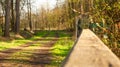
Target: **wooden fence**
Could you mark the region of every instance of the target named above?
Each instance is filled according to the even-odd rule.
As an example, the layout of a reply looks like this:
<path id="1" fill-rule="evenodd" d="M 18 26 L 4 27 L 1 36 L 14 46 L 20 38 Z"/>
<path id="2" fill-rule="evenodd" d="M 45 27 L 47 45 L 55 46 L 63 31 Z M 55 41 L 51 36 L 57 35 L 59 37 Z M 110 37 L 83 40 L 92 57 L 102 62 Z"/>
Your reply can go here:
<path id="1" fill-rule="evenodd" d="M 72 49 L 68 56 L 65 60 L 61 66 L 62 67 L 120 67 L 120 61 L 118 57 L 102 42 L 92 31 L 88 29 L 84 29 L 81 34 L 79 38 L 78 39 L 78 40 Z"/>

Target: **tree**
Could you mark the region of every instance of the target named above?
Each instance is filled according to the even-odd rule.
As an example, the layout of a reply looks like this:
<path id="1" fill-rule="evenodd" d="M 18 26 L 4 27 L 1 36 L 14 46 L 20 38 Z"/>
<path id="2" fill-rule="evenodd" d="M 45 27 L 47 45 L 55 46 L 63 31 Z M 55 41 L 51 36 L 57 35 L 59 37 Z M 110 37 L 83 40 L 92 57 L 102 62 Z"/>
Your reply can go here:
<path id="1" fill-rule="evenodd" d="M 20 28 L 20 0 L 16 0 L 16 7 L 15 5 L 16 9 L 16 16 L 15 29 L 15 34 L 19 34 Z"/>
<path id="2" fill-rule="evenodd" d="M 27 4 L 28 14 L 28 19 L 30 31 L 32 31 L 32 27 L 31 14 L 31 0 L 27 0 Z"/>
<path id="3" fill-rule="evenodd" d="M 10 18 L 10 8 L 11 4 L 10 6 L 11 2 L 10 0 L 5 0 L 5 28 L 4 33 L 4 37 L 9 37 L 10 36 L 9 31 Z"/>
<path id="4" fill-rule="evenodd" d="M 0 0 L 0 5 L 1 9 L 0 7 L 1 13 L 1 19 L 0 17 L 1 21 L 0 20 L 1 23 L 1 28 L 2 32 L 1 30 L 2 34 L 4 31 L 4 20 L 5 8 L 5 4 L 4 0 Z"/>
<path id="5" fill-rule="evenodd" d="M 15 20 L 14 7 L 14 0 L 11 0 L 11 29 L 14 33 L 15 31 Z"/>

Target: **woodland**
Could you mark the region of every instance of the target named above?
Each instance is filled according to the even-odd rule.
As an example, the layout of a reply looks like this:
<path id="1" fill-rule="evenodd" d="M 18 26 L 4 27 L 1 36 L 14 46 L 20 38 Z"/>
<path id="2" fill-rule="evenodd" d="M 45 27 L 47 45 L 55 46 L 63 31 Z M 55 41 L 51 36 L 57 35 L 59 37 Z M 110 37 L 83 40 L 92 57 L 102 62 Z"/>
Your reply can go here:
<path id="1" fill-rule="evenodd" d="M 11 52 L 9 58 L 14 58 L 14 60 L 10 60 L 18 63 L 20 62 L 25 63 L 25 61 L 19 60 L 20 61 L 17 60 L 15 61 L 16 56 L 19 55 L 18 56 L 23 54 L 26 57 L 16 58 L 19 59 L 28 59 L 27 57 L 30 56 L 34 56 L 35 54 L 33 55 L 29 52 L 34 52 L 35 50 L 28 51 L 29 55 L 25 54 L 24 54 L 27 50 L 28 49 L 29 50 L 33 48 L 37 48 L 39 46 L 43 47 L 45 45 L 40 45 L 43 44 L 49 44 L 48 46 L 52 45 L 51 44 L 55 44 L 52 48 L 51 53 L 52 51 L 53 56 L 55 56 L 51 64 L 51 66 L 52 67 L 52 65 L 57 66 L 59 66 L 59 63 L 61 63 L 72 47 L 75 41 L 75 35 L 76 27 L 79 26 L 83 29 L 89 29 L 93 31 L 112 51 L 120 58 L 120 0 L 56 0 L 56 4 L 54 8 L 52 9 L 49 8 L 49 4 L 46 5 L 46 7 L 42 6 L 40 6 L 40 8 L 35 10 L 33 4 L 35 0 L 0 0 L 0 51 L 5 51 L 10 49 L 13 50 L 12 48 L 15 47 L 17 47 L 27 43 L 28 44 L 30 45 L 31 44 L 31 46 L 27 47 L 21 47 L 27 49 L 21 49 L 17 51 L 15 50 L 11 55 Z M 76 18 L 80 18 L 79 19 L 81 23 L 80 25 L 76 25 Z M 40 41 L 43 40 L 39 45 L 32 42 L 31 41 L 35 41 L 37 43 L 36 41 L 38 40 L 38 42 L 40 37 Z M 46 61 L 40 65 L 46 64 L 50 63 Z M 9 60 L 7 60 L 4 62 L 2 63 L 4 67 L 5 62 L 7 61 L 11 62 Z M 55 38 L 60 38 L 59 40 L 53 39 Z M 52 41 L 57 41 L 52 43 L 51 42 L 51 40 Z M 50 41 L 50 42 L 44 42 L 46 41 Z M 67 44 L 65 45 L 63 47 L 63 44 Z M 49 67 L 49 65 L 47 65 L 45 66 Z M 46 38 L 47 39 L 42 39 L 42 38 Z M 31 62 L 26 62 L 29 63 L 33 63 Z M 42 52 L 46 53 L 45 51 Z M 32 43 L 34 44 L 32 45 L 31 42 Z M 4 57 L 5 58 L 9 56 Z M 33 65 L 35 65 L 34 62 Z M 33 11 L 34 8 L 34 13 Z M 1 55 L 0 58 L 2 55 L 0 54 Z M 1 60 L 0 63 L 1 64 Z"/>

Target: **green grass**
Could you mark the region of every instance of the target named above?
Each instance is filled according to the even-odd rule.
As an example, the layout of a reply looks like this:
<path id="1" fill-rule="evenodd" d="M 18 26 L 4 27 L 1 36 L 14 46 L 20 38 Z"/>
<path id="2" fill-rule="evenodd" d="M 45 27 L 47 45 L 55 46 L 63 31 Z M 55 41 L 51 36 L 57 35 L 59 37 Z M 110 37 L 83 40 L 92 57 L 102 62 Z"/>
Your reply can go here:
<path id="1" fill-rule="evenodd" d="M 70 50 L 73 46 L 74 44 L 74 40 L 70 39 L 68 39 L 72 37 L 72 34 L 65 31 L 60 31 L 58 32 L 60 40 L 57 41 L 52 48 L 51 53 L 52 51 L 52 54 L 54 57 L 52 62 L 50 66 L 49 64 L 48 67 L 59 67 L 60 65 L 68 54 Z"/>
<path id="2" fill-rule="evenodd" d="M 5 50 L 10 48 L 19 46 L 31 41 L 32 40 L 26 40 L 23 39 L 19 40 L 14 40 L 7 42 L 2 41 L 4 42 L 0 42 L 0 51 Z"/>
<path id="3" fill-rule="evenodd" d="M 34 37 L 33 37 L 29 39 L 19 39 L 7 42 L 0 42 L 0 51 L 3 50 L 9 49 L 10 48 L 19 46 L 28 42 L 32 41 L 36 39 L 41 38 L 43 37 L 43 39 L 45 35 L 49 33 L 50 34 L 46 37 L 45 38 L 47 39 L 55 37 L 56 32 L 58 32 L 59 36 L 60 39 L 56 42 L 52 48 L 51 52 L 53 56 L 53 60 L 51 64 L 46 67 L 59 67 L 61 63 L 62 61 L 63 63 L 63 61 L 68 54 L 74 43 L 74 40 L 68 38 L 70 38 L 73 36 L 69 33 L 64 31 L 39 31 L 41 32 L 37 32 Z M 36 48 L 40 47 L 42 45 L 39 43 L 45 42 L 49 42 L 47 41 L 40 41 L 38 44 L 36 41 L 36 44 L 31 45 L 28 47 L 27 47 L 20 51 L 13 54 L 9 59 L 14 59 L 10 61 L 17 62 L 25 63 L 25 62 L 21 60 L 29 60 L 31 59 L 29 58 L 33 56 L 32 52 L 34 52 Z"/>
<path id="4" fill-rule="evenodd" d="M 71 33 L 67 33 L 63 31 L 59 32 L 60 35 L 58 36 L 63 37 L 71 37 L 73 35 Z"/>
<path id="5" fill-rule="evenodd" d="M 29 39 L 32 40 L 33 40 L 44 37 L 47 33 L 47 31 L 38 31 L 40 32 L 36 32 L 34 36 L 31 38 Z"/>
<path id="6" fill-rule="evenodd" d="M 51 32 L 47 31 L 40 31 L 36 33 L 32 38 L 26 39 L 18 39 L 10 41 L 0 41 L 0 51 L 5 50 L 10 48 L 19 46 L 24 44 L 28 42 L 30 42 L 36 39 L 44 37 L 45 35 L 49 33 L 48 39 L 50 37 L 54 37 L 55 35 L 55 31 L 49 31 Z"/>
<path id="7" fill-rule="evenodd" d="M 28 42 L 30 42 L 36 39 L 43 37 L 47 32 L 43 31 L 36 33 L 36 35 L 31 38 L 27 39 L 18 39 L 10 41 L 0 41 L 0 51 L 6 50 L 10 48 L 16 47 L 24 44 Z"/>
<path id="8" fill-rule="evenodd" d="M 38 31 L 40 32 L 36 32 L 35 35 L 36 36 L 42 37 L 48 32 L 46 31 Z"/>
<path id="9" fill-rule="evenodd" d="M 56 36 L 56 32 L 58 31 L 48 31 L 49 36 L 48 34 L 47 39 L 50 39 L 55 37 Z"/>
<path id="10" fill-rule="evenodd" d="M 32 39 L 43 37 L 45 37 L 45 34 L 47 39 L 55 37 L 56 31 L 52 31 L 44 30 L 46 31 L 41 31 L 36 33 L 34 37 Z M 47 36 L 47 34 L 48 34 L 48 35 Z"/>
<path id="11" fill-rule="evenodd" d="M 52 61 L 51 65 L 58 66 L 60 66 L 61 63 L 65 58 L 68 54 L 74 43 L 74 41 L 70 40 L 60 40 L 56 42 L 52 49 L 52 51 L 51 51 L 54 57 L 53 61 Z"/>

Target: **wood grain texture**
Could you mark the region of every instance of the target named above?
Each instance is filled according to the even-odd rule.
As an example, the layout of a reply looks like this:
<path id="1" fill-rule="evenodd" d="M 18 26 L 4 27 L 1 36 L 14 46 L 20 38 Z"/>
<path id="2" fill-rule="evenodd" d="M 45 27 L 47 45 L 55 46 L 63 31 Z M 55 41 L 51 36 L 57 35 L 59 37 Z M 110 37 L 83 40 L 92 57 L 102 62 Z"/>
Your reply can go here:
<path id="1" fill-rule="evenodd" d="M 79 39 L 78 40 L 78 41 L 74 47 L 71 51 L 71 52 L 65 61 L 62 65 L 62 67 L 120 67 L 120 61 L 114 53 L 113 55 L 113 52 L 106 46 L 105 45 L 93 32 L 88 29 L 84 29 L 82 32 L 82 33 Z"/>

